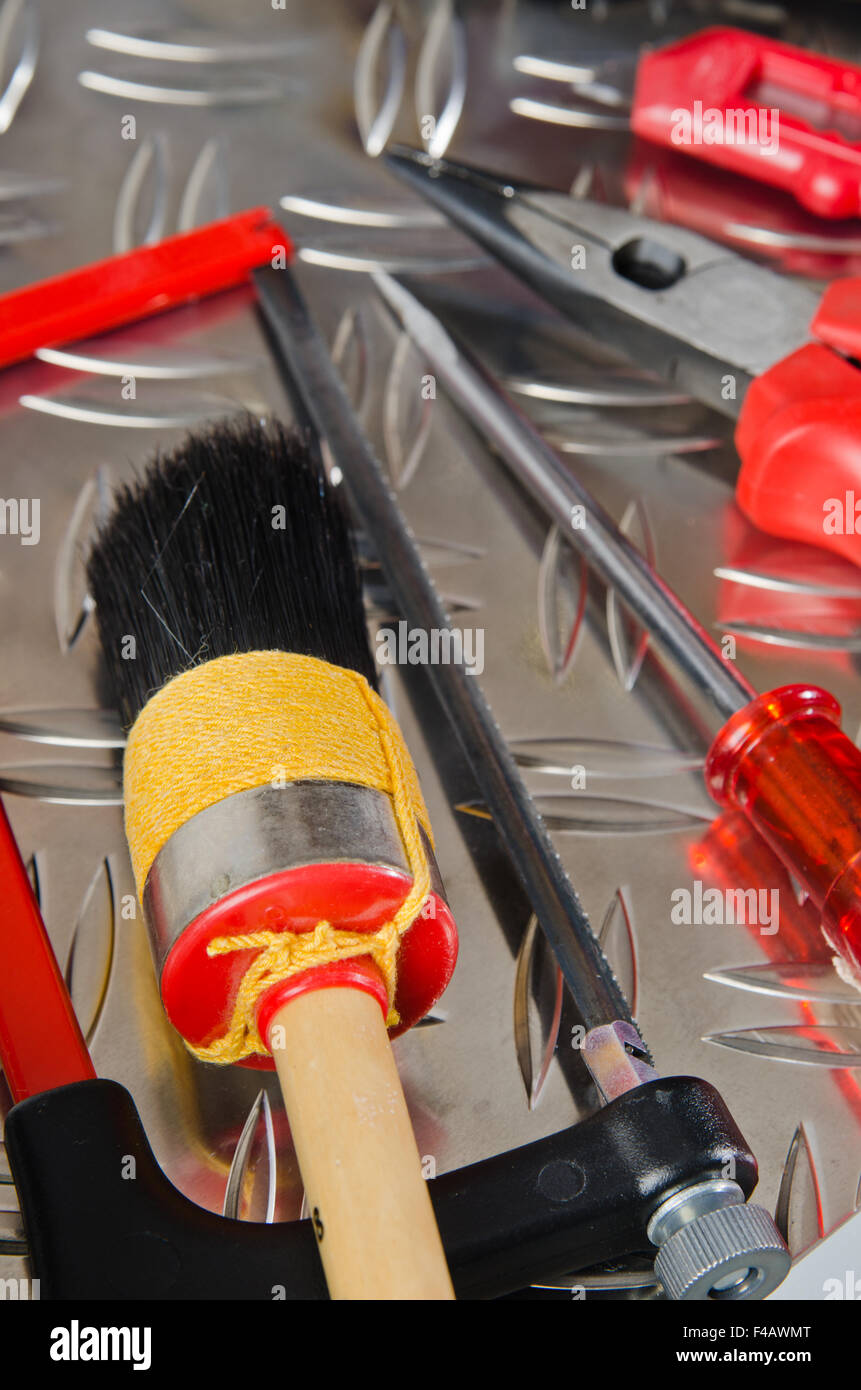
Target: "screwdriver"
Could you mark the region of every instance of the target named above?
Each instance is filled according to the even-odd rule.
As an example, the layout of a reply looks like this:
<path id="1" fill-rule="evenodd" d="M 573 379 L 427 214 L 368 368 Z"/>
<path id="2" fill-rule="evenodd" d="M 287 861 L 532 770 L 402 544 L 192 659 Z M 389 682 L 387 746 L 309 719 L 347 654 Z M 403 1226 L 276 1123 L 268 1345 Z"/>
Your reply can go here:
<path id="1" fill-rule="evenodd" d="M 826 690 L 803 684 L 786 685 L 761 696 L 731 664 L 696 618 L 573 475 L 489 373 L 402 284 L 381 271 L 373 276 L 380 294 L 424 355 L 448 394 L 595 571 L 707 697 L 724 720 L 706 757 L 705 778 L 710 793 L 720 805 L 742 810 L 821 911 L 821 929 L 829 946 L 846 965 L 861 990 L 861 752 L 840 729 L 840 705 Z"/>

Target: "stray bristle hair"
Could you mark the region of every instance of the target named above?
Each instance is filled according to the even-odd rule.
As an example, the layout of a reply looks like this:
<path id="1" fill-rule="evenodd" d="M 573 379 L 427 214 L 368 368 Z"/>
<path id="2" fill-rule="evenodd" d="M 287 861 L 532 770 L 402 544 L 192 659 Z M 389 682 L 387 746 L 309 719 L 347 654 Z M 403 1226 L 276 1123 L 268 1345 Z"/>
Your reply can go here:
<path id="1" fill-rule="evenodd" d="M 249 417 L 239 423 L 224 423 L 192 435 L 170 455 L 157 457 L 140 480 L 120 492 L 113 514 L 95 544 L 88 565 L 90 592 L 95 602 L 109 679 L 125 726 L 130 727 L 148 699 L 176 674 L 219 656 L 241 651 L 279 650 L 309 655 L 359 672 L 377 687 L 365 620 L 360 579 L 346 516 L 314 452 L 277 422 L 266 426 Z"/>

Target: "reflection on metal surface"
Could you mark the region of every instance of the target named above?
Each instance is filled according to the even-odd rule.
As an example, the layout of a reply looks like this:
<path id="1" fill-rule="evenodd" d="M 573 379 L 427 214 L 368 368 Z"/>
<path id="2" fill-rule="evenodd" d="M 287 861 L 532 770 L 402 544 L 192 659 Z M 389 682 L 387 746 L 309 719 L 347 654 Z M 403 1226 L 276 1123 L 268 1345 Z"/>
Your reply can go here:
<path id="1" fill-rule="evenodd" d="M 343 382 L 356 412 L 361 418 L 367 405 L 371 374 L 369 370 L 370 348 L 364 315 L 361 308 L 350 306 L 342 315 L 335 331 L 330 352 L 333 361 L 338 368 Z"/>
<path id="2" fill-rule="evenodd" d="M 502 383 L 507 391 L 534 399 L 587 407 L 634 408 L 680 405 L 690 402 L 690 396 L 644 376 L 614 372 L 593 373 L 583 371 L 580 381 L 567 377 L 563 382 L 550 379 L 529 380 L 518 377 L 506 377 Z"/>
<path id="3" fill-rule="evenodd" d="M 792 629 L 727 618 L 713 623 L 714 628 L 724 633 L 730 633 L 771 646 L 788 647 L 811 651 L 849 653 L 861 652 L 861 628 L 844 634 L 833 634 Z"/>
<path id="4" fill-rule="evenodd" d="M 115 907 L 113 883 L 108 862 L 105 858 L 96 870 L 87 890 L 76 920 L 64 972 L 64 976 L 81 1029 L 88 1045 L 92 1043 L 102 1013 L 113 965 L 115 933 Z"/>
<path id="5" fill-rule="evenodd" d="M 572 421 L 571 433 L 545 430 L 545 435 L 549 443 L 560 452 L 579 456 L 616 458 L 621 457 L 661 458 L 669 455 L 706 452 L 720 447 L 721 440 L 713 435 L 625 435 L 616 427 L 610 437 L 588 437 L 588 430 Z"/>
<path id="6" fill-rule="evenodd" d="M 38 22 L 35 5 L 29 0 L 5 0 L 0 11 L 0 73 L 11 69 L 10 75 L 0 95 L 0 135 L 8 131 L 34 76 L 38 55 Z"/>
<path id="7" fill-rule="evenodd" d="M 658 171 L 651 165 L 647 165 L 643 168 L 639 181 L 629 196 L 628 203 L 629 211 L 636 216 L 648 216 L 650 212 L 650 205 L 654 202 L 658 203 L 655 208 L 656 220 L 662 220 L 660 216 L 660 204 L 661 189 Z"/>
<path id="8" fill-rule="evenodd" d="M 433 415 L 433 400 L 423 390 L 415 390 L 415 384 L 423 381 L 423 364 L 409 334 L 403 332 L 398 335 L 385 383 L 382 410 L 383 437 L 390 479 L 396 491 L 402 491 L 409 485 L 421 461 L 429 438 Z M 407 413 L 418 402 L 419 409 L 417 422 L 407 417 Z M 409 369 L 413 373 L 411 389 L 405 387 L 404 376 Z"/>
<path id="9" fill-rule="evenodd" d="M 186 33 L 168 30 L 163 37 L 148 31 L 132 30 L 123 31 L 94 26 L 86 31 L 86 40 L 93 47 L 126 56 L 163 61 L 187 62 L 196 64 L 245 62 L 254 63 L 295 52 L 298 46 L 296 40 L 274 40 L 270 37 L 258 42 L 238 39 L 232 34 L 220 34 L 203 31 Z"/>
<path id="10" fill-rule="evenodd" d="M 790 1145 L 781 1179 L 775 1211 L 775 1223 L 794 1257 L 824 1234 L 822 1206 L 819 1183 L 807 1134 L 803 1122 L 796 1129 Z"/>
<path id="11" fill-rule="evenodd" d="M 253 1204 L 248 1188 L 260 1182 L 261 1172 L 265 1183 L 265 1222 L 271 1223 L 274 1219 L 277 1184 L 277 1156 L 271 1108 L 267 1092 L 262 1088 L 258 1093 L 245 1121 L 232 1159 L 223 1201 L 222 1214 L 233 1219 L 242 1219 L 246 1208 Z M 263 1157 L 252 1166 L 252 1159 L 262 1140 Z"/>
<path id="12" fill-rule="evenodd" d="M 297 195 L 284 195 L 279 200 L 279 205 L 288 212 L 318 220 L 357 227 L 368 227 L 380 229 L 423 229 L 447 226 L 446 221 L 436 210 L 411 207 L 402 209 L 375 209 L 364 206 L 340 205 Z"/>
<path id="13" fill-rule="evenodd" d="M 599 941 L 635 1016 L 637 1011 L 639 988 L 636 942 L 629 899 L 629 888 L 619 885 L 607 909 L 598 934 Z"/>
<path id="14" fill-rule="evenodd" d="M 0 766 L 0 791 L 58 805 L 97 806 L 122 806 L 122 778 L 119 769 L 91 764 L 59 764 L 39 763 Z"/>
<path id="15" fill-rule="evenodd" d="M 585 610 L 588 573 L 585 559 L 578 556 L 562 537 L 559 528 L 554 525 L 549 531 L 543 548 L 538 571 L 538 629 L 543 653 L 554 682 L 560 685 L 568 677 L 575 658 Z M 569 609 L 563 618 L 562 609 Z"/>
<path id="16" fill-rule="evenodd" d="M 861 582 L 830 583 L 796 579 L 788 576 L 776 575 L 728 564 L 714 566 L 713 572 L 715 577 L 754 588 L 781 593 L 796 594 L 805 596 L 861 599 Z"/>
<path id="17" fill-rule="evenodd" d="M 785 231 L 775 228 L 750 225 L 731 221 L 726 224 L 723 230 L 725 235 L 746 242 L 752 246 L 791 250 L 804 250 L 829 255 L 852 255 L 861 253 L 861 238 L 857 235 L 820 235 L 798 231 Z"/>
<path id="18" fill-rule="evenodd" d="M 167 234 L 168 174 L 168 137 L 160 131 L 144 141 L 131 160 L 118 195 L 114 216 L 113 244 L 115 253 L 125 252 L 136 246 L 156 243 Z M 220 139 L 212 137 L 203 144 L 192 166 L 180 199 L 176 228 L 178 232 L 188 231 L 200 224 L 227 217 L 229 204 L 224 148 Z M 140 209 L 147 196 L 150 204 L 149 220 L 142 232 L 137 231 L 141 218 Z"/>
<path id="19" fill-rule="evenodd" d="M 167 202 L 167 137 L 162 133 L 156 133 L 143 141 L 132 157 L 118 193 L 113 222 L 113 250 L 118 254 L 126 252 L 138 245 L 150 245 L 163 238 L 166 232 Z M 139 208 L 146 190 L 149 190 L 151 206 L 149 220 L 144 230 L 138 232 Z"/>
<path id="20" fill-rule="evenodd" d="M 527 1096 L 529 1108 L 533 1109 L 540 1097 L 557 1045 L 561 1017 L 563 993 L 563 976 L 557 964 L 550 962 L 555 978 L 553 1009 L 543 1038 L 533 1036 L 535 1016 L 530 1006 L 537 945 L 541 950 L 545 942 L 534 913 L 528 922 L 516 959 L 514 990 L 514 1034 L 517 1057 Z M 533 1066 L 534 1053 L 540 1058 L 536 1071 Z"/>
<path id="21" fill-rule="evenodd" d="M 100 709 L 49 708 L 45 709 L 0 709 L 0 731 L 28 741 L 57 747 L 120 748 L 125 746 L 125 737 L 118 717 L 113 711 Z"/>
<path id="22" fill-rule="evenodd" d="M 237 401 L 207 393 L 183 394 L 181 403 L 167 402 L 151 404 L 149 408 L 129 409 L 115 403 L 116 391 L 102 401 L 98 399 L 96 387 L 89 398 L 82 396 L 59 396 L 47 397 L 25 394 L 18 399 L 22 407 L 72 422 L 130 429 L 161 429 L 189 427 L 202 421 L 244 411 L 245 407 Z"/>
<path id="23" fill-rule="evenodd" d="M 382 0 L 375 11 L 364 33 L 356 59 L 353 82 L 355 115 L 362 144 L 367 154 L 375 158 L 382 152 L 389 138 L 402 101 L 406 74 L 406 39 L 392 4 Z M 377 74 L 384 52 L 387 72 L 382 98 L 377 102 Z"/>
<path id="24" fill-rule="evenodd" d="M 541 792 L 533 795 L 547 828 L 563 834 L 619 836 L 688 831 L 708 823 L 712 815 L 658 802 L 620 797 L 601 797 L 586 793 Z M 455 810 L 483 819 L 491 819 L 485 804 L 477 800 L 458 803 Z"/>
<path id="25" fill-rule="evenodd" d="M 721 591 L 721 609 L 715 626 L 767 647 L 784 647 L 807 651 L 840 654 L 861 651 L 861 595 L 856 568 L 836 555 L 758 537 L 755 542 L 747 541 L 735 563 L 714 566 L 714 574 L 728 586 Z"/>
<path id="26" fill-rule="evenodd" d="M 659 1287 L 653 1269 L 632 1267 L 615 1269 L 604 1272 L 588 1272 L 571 1275 L 566 1281 L 550 1284 L 534 1284 L 530 1287 L 541 1290 L 577 1291 L 582 1289 L 586 1293 L 624 1293 L 643 1290 L 655 1290 Z"/>
<path id="27" fill-rule="evenodd" d="M 304 246 L 297 249 L 297 257 L 305 263 L 332 269 L 367 273 L 385 271 L 392 274 L 417 275 L 440 273 L 454 273 L 477 269 L 486 262 L 482 255 L 472 255 L 456 257 L 449 255 L 430 256 L 384 255 L 375 256 L 362 255 L 331 249 Z"/>
<path id="28" fill-rule="evenodd" d="M 705 979 L 749 992 L 825 1004 L 843 1004 L 861 1008 L 861 992 L 839 976 L 830 959 L 818 961 L 765 962 L 743 966 L 714 969 L 704 972 Z"/>
<path id="29" fill-rule="evenodd" d="M 224 148 L 219 138 L 213 137 L 204 143 L 189 174 L 182 196 L 177 216 L 177 232 L 189 231 L 199 225 L 226 218 L 229 211 L 228 184 Z"/>
<path id="30" fill-rule="evenodd" d="M 94 606 L 88 591 L 85 570 L 85 558 L 93 534 L 106 517 L 110 503 L 110 484 L 107 469 L 101 468 L 87 480 L 78 495 L 67 527 L 59 544 L 54 571 L 54 611 L 56 631 L 61 652 L 65 654 L 72 648 L 80 636 Z"/>
<path id="31" fill-rule="evenodd" d="M 583 766 L 588 777 L 612 779 L 664 777 L 701 770 L 705 764 L 702 755 L 671 748 L 626 741 L 572 736 L 509 738 L 509 745 L 517 765 L 544 774 L 572 777 L 578 767 Z"/>
<path id="32" fill-rule="evenodd" d="M 131 101 L 138 101 L 169 106 L 208 108 L 254 106 L 276 102 L 286 94 L 286 83 L 260 76 L 259 81 L 249 84 L 226 85 L 215 83 L 195 88 L 164 86 L 90 70 L 84 70 L 78 73 L 78 81 L 82 87 L 94 92 Z"/>
<path id="33" fill-rule="evenodd" d="M 571 184 L 568 195 L 573 198 L 591 198 L 596 201 L 605 200 L 600 170 L 598 166 L 587 162 L 579 168 Z"/>
<path id="34" fill-rule="evenodd" d="M 513 98 L 508 105 L 513 114 L 535 120 L 568 127 L 608 131 L 626 131 L 629 127 L 628 117 L 614 115 L 604 111 L 596 112 L 570 107 L 564 107 L 530 98 Z"/>
<path id="35" fill-rule="evenodd" d="M 763 1027 L 705 1035 L 703 1040 L 756 1056 L 774 1060 L 837 1069 L 861 1067 L 861 1025 L 825 1024 L 801 1024 Z"/>
<path id="36" fill-rule="evenodd" d="M 255 371 L 263 361 L 262 357 L 207 353 L 166 347 L 152 350 L 130 346 L 125 349 L 117 346 L 113 336 L 67 347 L 48 347 L 37 349 L 35 355 L 40 361 L 83 373 L 116 377 L 131 376 L 143 380 L 177 381 Z"/>
<path id="37" fill-rule="evenodd" d="M 512 67 L 518 72 L 548 80 L 572 84 L 594 80 L 599 72 L 597 64 L 581 65 L 547 59 L 535 55 L 517 54 L 513 60 Z"/>
<path id="38" fill-rule="evenodd" d="M 623 610 L 613 589 L 609 589 L 606 598 L 606 620 L 612 657 L 618 679 L 626 692 L 633 691 L 650 643 L 649 633 L 640 626 Z M 628 503 L 619 525 L 620 530 L 644 555 L 650 567 L 654 569 L 656 565 L 654 538 L 645 505 L 638 497 Z"/>
<path id="39" fill-rule="evenodd" d="M 459 123 L 465 101 L 467 85 L 467 54 L 465 28 L 452 0 L 437 0 L 422 44 L 417 63 L 414 94 L 415 110 L 423 145 L 432 158 L 440 158 L 445 154 Z M 444 89 L 446 93 L 442 106 L 438 110 L 437 92 Z"/>

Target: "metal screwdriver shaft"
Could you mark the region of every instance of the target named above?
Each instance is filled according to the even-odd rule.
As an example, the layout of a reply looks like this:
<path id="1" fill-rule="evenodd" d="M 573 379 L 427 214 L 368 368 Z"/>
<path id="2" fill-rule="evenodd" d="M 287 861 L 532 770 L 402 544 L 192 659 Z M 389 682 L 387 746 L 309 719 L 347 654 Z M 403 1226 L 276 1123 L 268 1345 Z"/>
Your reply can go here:
<path id="1" fill-rule="evenodd" d="M 427 670 L 470 764 L 480 791 L 553 951 L 587 1029 L 619 1020 L 632 1023 L 630 1010 L 597 941 L 582 906 L 521 777 L 479 685 L 459 664 L 430 665 Z M 360 520 L 376 550 L 398 610 L 411 625 L 425 630 L 450 628 L 450 620 L 344 390 L 341 381 L 290 272 L 263 267 L 253 275 L 268 329 L 286 369 L 285 385 L 327 444 L 342 472 Z"/>
<path id="2" fill-rule="evenodd" d="M 595 570 L 697 685 L 725 718 L 747 705 L 756 696 L 753 688 L 727 660 L 700 623 L 619 529 L 614 521 L 568 470 L 542 436 L 464 346 L 452 338 L 436 317 L 399 283 L 384 272 L 373 275 L 379 291 L 422 352 L 450 396 L 487 440 L 492 443 L 518 478 Z"/>

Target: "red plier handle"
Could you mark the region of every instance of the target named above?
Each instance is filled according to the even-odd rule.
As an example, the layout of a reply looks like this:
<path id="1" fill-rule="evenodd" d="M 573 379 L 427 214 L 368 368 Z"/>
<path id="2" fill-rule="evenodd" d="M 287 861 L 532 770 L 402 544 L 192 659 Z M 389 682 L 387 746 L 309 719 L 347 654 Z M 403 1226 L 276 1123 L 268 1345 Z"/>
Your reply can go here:
<path id="1" fill-rule="evenodd" d="M 804 206 L 821 217 L 843 218 L 861 215 L 861 68 L 734 28 L 715 27 L 643 55 L 637 68 L 631 116 L 632 130 L 646 140 L 690 153 L 701 159 L 789 192 Z"/>
<path id="2" fill-rule="evenodd" d="M 827 288 L 810 328 L 815 341 L 795 351 L 755 379 L 746 392 L 734 439 L 742 462 L 736 490 L 737 503 L 753 523 L 772 534 L 822 545 L 861 565 L 861 369 L 850 359 L 861 360 L 861 277 L 836 280 Z"/>

